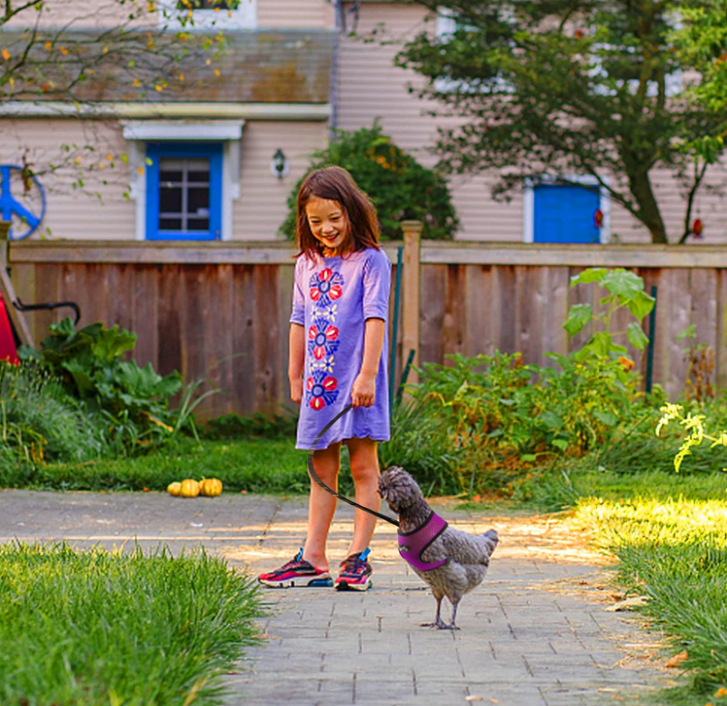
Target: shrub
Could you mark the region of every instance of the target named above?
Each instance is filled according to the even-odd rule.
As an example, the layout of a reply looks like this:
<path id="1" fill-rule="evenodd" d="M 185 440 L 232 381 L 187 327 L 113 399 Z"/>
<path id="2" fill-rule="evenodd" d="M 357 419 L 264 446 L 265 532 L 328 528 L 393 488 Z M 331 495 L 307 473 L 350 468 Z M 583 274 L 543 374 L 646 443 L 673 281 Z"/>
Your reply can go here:
<path id="1" fill-rule="evenodd" d="M 68 395 L 82 401 L 90 414 L 99 414 L 107 420 L 106 440 L 120 451 L 138 448 L 139 442 L 161 441 L 173 432 L 176 418 L 169 408 L 168 400 L 183 388 L 180 373 L 175 372 L 163 377 L 155 372 L 150 365 L 140 368 L 134 361 L 124 360 L 124 356 L 134 348 L 136 335 L 117 326 L 109 329 L 97 322 L 77 331 L 69 317 L 49 327 L 50 335 L 42 341 L 40 351 L 23 345 L 18 352 L 22 360 L 34 362 L 60 378 Z"/>
<path id="2" fill-rule="evenodd" d="M 327 148 L 314 153 L 310 168 L 314 169 L 334 165 L 344 167 L 350 172 L 360 188 L 371 198 L 377 209 L 382 240 L 396 240 L 402 237 L 400 222 L 406 220 L 420 220 L 424 224 L 422 238 L 437 239 L 451 239 L 458 227 L 458 221 L 446 182 L 442 176 L 418 163 L 416 159 L 396 146 L 388 136 L 382 134 L 377 122 L 371 127 L 352 132 L 339 130 Z M 297 193 L 304 178 L 300 178 L 288 200 L 288 215 L 278 232 L 289 238 L 295 238 Z"/>

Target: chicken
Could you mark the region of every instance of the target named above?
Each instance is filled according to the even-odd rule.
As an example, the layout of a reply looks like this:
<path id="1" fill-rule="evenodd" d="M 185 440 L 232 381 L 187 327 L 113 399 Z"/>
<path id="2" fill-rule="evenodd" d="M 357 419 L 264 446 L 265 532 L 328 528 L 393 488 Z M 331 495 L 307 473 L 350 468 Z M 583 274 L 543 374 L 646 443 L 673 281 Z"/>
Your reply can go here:
<path id="1" fill-rule="evenodd" d="M 450 527 L 431 510 L 414 478 L 400 467 L 391 467 L 383 472 L 379 481 L 379 493 L 399 519 L 399 536 L 400 552 L 416 572 L 430 587 L 437 602 L 435 622 L 422 625 L 439 629 L 458 629 L 455 623 L 458 606 L 463 596 L 482 582 L 488 569 L 490 558 L 498 543 L 498 534 L 493 528 L 481 535 L 474 535 Z M 448 626 L 441 620 L 441 603 L 445 595 L 452 605 L 452 620 Z"/>

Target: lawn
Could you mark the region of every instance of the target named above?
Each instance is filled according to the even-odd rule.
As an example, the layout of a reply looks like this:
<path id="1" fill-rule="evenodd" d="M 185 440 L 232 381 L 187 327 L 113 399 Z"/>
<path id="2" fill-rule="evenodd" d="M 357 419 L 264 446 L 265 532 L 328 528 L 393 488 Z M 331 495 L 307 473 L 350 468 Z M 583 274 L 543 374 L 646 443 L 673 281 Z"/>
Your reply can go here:
<path id="1" fill-rule="evenodd" d="M 10 544 L 0 547 L 0 675 L 0 703 L 24 705 L 59 704 L 125 706 L 219 704 L 222 698 L 221 678 L 239 658 L 244 648 L 255 641 L 254 621 L 262 612 L 256 587 L 248 577 L 231 571 L 223 561 L 200 553 L 176 558 L 163 549 L 144 556 L 139 549 L 126 554 L 95 549 L 79 553 L 66 545 L 51 546 Z"/>

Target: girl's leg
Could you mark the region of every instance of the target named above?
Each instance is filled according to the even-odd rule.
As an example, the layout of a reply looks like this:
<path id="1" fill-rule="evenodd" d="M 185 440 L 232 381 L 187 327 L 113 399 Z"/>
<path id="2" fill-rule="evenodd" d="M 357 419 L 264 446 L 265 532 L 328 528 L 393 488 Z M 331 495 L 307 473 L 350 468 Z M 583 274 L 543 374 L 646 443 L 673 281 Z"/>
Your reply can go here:
<path id="1" fill-rule="evenodd" d="M 367 438 L 353 438 L 346 441 L 349 452 L 351 469 L 355 490 L 355 498 L 356 502 L 375 511 L 379 510 L 381 500 L 378 491 L 378 481 L 380 474 L 377 452 L 377 442 Z M 354 535 L 347 556 L 361 552 L 368 547 L 374 532 L 377 519 L 374 515 L 355 508 L 354 523 Z"/>
<path id="2" fill-rule="evenodd" d="M 326 546 L 328 534 L 337 503 L 337 498 L 326 491 L 311 479 L 311 489 L 309 498 L 308 531 L 304 547 L 303 558 L 312 564 L 315 568 L 328 570 L 329 566 L 326 554 Z M 340 455 L 341 443 L 337 442 L 324 450 L 315 451 L 313 458 L 314 468 L 320 479 L 333 490 L 337 490 L 338 475 L 340 468 Z"/>

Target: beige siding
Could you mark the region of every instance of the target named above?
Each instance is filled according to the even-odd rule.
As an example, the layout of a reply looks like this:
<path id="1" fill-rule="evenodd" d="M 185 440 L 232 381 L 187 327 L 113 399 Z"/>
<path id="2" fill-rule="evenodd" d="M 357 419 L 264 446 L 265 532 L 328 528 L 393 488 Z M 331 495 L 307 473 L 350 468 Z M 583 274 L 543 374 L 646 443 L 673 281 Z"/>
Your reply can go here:
<path id="1" fill-rule="evenodd" d="M 404 40 L 427 27 L 434 31 L 434 24 L 425 24 L 426 13 L 422 8 L 405 4 L 366 2 L 361 9 L 359 33 L 364 35 L 381 24 L 385 28 L 383 36 L 390 44 L 366 43 L 348 36 L 342 40 L 337 93 L 339 102 L 338 127 L 351 130 L 370 125 L 379 117 L 385 132 L 393 137 L 400 146 L 411 151 L 425 164 L 432 164 L 435 160 L 428 150 L 434 143 L 437 127 L 448 127 L 455 124 L 452 118 L 433 118 L 425 113 L 437 106 L 419 99 L 408 91 L 409 86 L 417 87 L 422 81 L 416 74 L 394 67 L 393 59 Z M 510 202 L 495 202 L 490 193 L 495 174 L 485 174 L 475 177 L 451 177 L 453 199 L 461 220 L 460 239 L 491 240 L 518 242 L 523 240 L 524 202 L 521 192 L 513 192 Z M 682 234 L 685 201 L 675 180 L 664 170 L 654 170 L 655 190 L 671 240 L 676 240 Z M 700 217 L 705 225 L 705 243 L 727 242 L 727 226 L 723 217 L 726 195 L 703 188 L 695 204 L 694 217 Z M 612 204 L 611 230 L 624 242 L 649 242 L 649 233 L 622 206 Z M 714 167 L 707 182 L 713 187 L 727 182 L 727 169 L 722 165 Z"/>
<path id="2" fill-rule="evenodd" d="M 42 172 L 38 177 L 47 190 L 47 213 L 41 229 L 47 238 L 49 228 L 51 237 L 110 240 L 135 240 L 136 201 L 125 199 L 123 194 L 129 183 L 129 168 L 117 158 L 129 148 L 117 123 L 98 124 L 67 120 L 33 119 L 21 121 L 0 120 L 0 163 L 21 164 L 24 156 L 34 169 L 43 170 L 47 165 L 65 162 L 68 166 L 54 175 Z M 286 213 L 286 201 L 295 184 L 306 170 L 311 152 L 324 146 L 327 138 L 327 127 L 323 122 L 282 122 L 248 121 L 244 127 L 241 145 L 241 195 L 233 204 L 233 239 L 253 239 L 274 240 Z M 81 158 L 81 166 L 87 169 L 90 164 L 109 164 L 107 154 L 116 156 L 116 168 L 83 173 L 87 194 L 72 188 L 72 183 L 81 173 L 81 167 L 75 164 L 76 157 Z M 282 149 L 291 166 L 286 178 L 279 179 L 270 172 L 270 160 L 278 148 Z M 65 152 L 64 145 L 70 146 L 70 153 Z M 93 146 L 95 151 L 91 152 L 84 146 Z M 102 200 L 92 194 L 99 191 Z M 39 231 L 32 238 L 42 237 Z"/>
<path id="3" fill-rule="evenodd" d="M 327 129 L 325 123 L 288 122 L 259 122 L 247 122 L 243 132 L 241 156 L 241 197 L 234 205 L 233 239 L 278 239 L 277 232 L 286 215 L 286 201 L 297 181 L 307 169 L 312 152 L 323 147 L 327 139 Z M 279 179 L 270 172 L 271 159 L 278 148 L 282 149 L 290 164 L 290 171 L 284 178 Z"/>
<path id="4" fill-rule="evenodd" d="M 309 28 L 332 29 L 334 25 L 333 5 L 325 0 L 258 0 L 257 8 L 258 28 Z"/>
<path id="5" fill-rule="evenodd" d="M 39 27 L 61 27 L 73 29 L 128 26 L 129 6 L 113 0 L 56 0 L 51 0 L 45 4 L 47 9 L 40 17 Z M 20 13 L 3 26 L 7 28 L 18 28 L 34 25 L 38 16 L 35 9 L 31 8 Z M 141 19 L 143 24 L 155 25 L 157 21 L 156 13 L 148 18 L 146 11 Z"/>
<path id="6" fill-rule="evenodd" d="M 118 158 L 127 148 L 118 125 L 86 121 L 53 119 L 27 119 L 22 121 L 0 120 L 0 163 L 22 164 L 24 158 L 39 174 L 39 179 L 47 191 L 47 212 L 40 229 L 33 237 L 40 237 L 40 231 L 47 233 L 49 228 L 53 237 L 91 239 L 134 239 L 135 203 L 124 198 L 123 194 L 129 183 L 129 167 Z M 86 184 L 83 194 L 71 185 L 80 175 Z M 63 165 L 53 174 L 49 173 L 49 165 Z M 115 158 L 115 168 L 111 169 L 107 154 Z M 90 170 L 92 165 L 104 165 L 103 169 Z M 94 146 L 94 151 L 89 151 L 88 146 Z"/>

